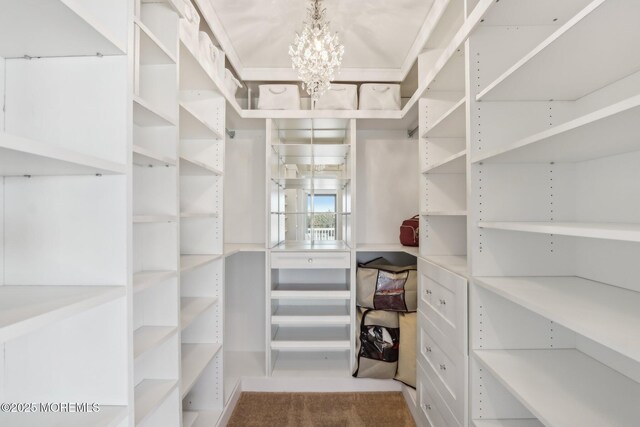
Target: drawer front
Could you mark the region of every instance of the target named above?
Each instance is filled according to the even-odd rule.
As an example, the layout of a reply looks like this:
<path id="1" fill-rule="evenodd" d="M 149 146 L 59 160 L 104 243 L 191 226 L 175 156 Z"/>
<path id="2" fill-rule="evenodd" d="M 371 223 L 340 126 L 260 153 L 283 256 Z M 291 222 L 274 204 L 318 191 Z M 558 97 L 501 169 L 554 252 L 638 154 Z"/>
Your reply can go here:
<path id="1" fill-rule="evenodd" d="M 443 398 L 459 424 L 463 424 L 465 412 L 465 388 L 466 356 L 447 341 L 446 337 L 422 314 L 419 314 L 418 340 L 419 348 L 419 360 L 438 391 L 439 395 Z"/>
<path id="2" fill-rule="evenodd" d="M 424 260 L 419 258 L 418 264 L 419 286 L 419 311 L 425 314 L 429 319 L 442 333 L 455 343 L 456 347 L 461 351 L 466 351 L 467 317 L 467 279 L 457 275 Z"/>
<path id="3" fill-rule="evenodd" d="M 417 381 L 418 397 L 418 411 L 423 421 L 426 421 L 426 425 L 430 427 L 461 427 L 449 410 L 446 404 L 438 394 L 432 382 L 425 371 L 419 363 L 418 365 L 418 376 Z"/>
<path id="4" fill-rule="evenodd" d="M 350 252 L 271 252 L 271 268 L 284 269 L 309 269 L 318 268 L 347 269 L 351 267 L 350 262 Z"/>

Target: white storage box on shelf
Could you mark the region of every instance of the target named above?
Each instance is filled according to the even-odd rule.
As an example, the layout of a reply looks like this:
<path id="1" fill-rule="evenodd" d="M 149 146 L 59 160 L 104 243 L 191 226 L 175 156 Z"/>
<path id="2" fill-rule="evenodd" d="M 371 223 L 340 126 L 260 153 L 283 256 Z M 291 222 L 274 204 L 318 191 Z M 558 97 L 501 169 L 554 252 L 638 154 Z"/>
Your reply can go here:
<path id="1" fill-rule="evenodd" d="M 358 107 L 357 86 L 352 84 L 331 84 L 331 86 L 318 100 L 315 104 L 315 110 L 356 110 Z"/>
<path id="2" fill-rule="evenodd" d="M 296 85 L 259 85 L 259 92 L 258 109 L 265 110 L 300 110 L 300 98 L 299 87 Z"/>
<path id="3" fill-rule="evenodd" d="M 200 22 L 200 17 L 190 0 L 182 0 L 183 14 L 184 18 L 180 19 L 180 28 L 182 36 L 186 43 L 193 48 L 197 47 L 199 42 L 198 37 Z"/>
<path id="4" fill-rule="evenodd" d="M 227 91 L 232 98 L 234 97 L 238 89 L 242 87 L 242 85 L 235 77 L 229 69 L 225 69 L 224 80 L 225 86 Z"/>
<path id="5" fill-rule="evenodd" d="M 225 55 L 223 51 L 214 45 L 209 35 L 205 32 L 200 31 L 198 36 L 199 44 L 199 52 L 200 60 L 204 63 L 206 67 L 210 69 L 218 76 L 222 79 L 225 77 Z"/>
<path id="6" fill-rule="evenodd" d="M 396 84 L 362 84 L 360 88 L 360 95 L 359 110 L 401 110 L 400 85 Z"/>

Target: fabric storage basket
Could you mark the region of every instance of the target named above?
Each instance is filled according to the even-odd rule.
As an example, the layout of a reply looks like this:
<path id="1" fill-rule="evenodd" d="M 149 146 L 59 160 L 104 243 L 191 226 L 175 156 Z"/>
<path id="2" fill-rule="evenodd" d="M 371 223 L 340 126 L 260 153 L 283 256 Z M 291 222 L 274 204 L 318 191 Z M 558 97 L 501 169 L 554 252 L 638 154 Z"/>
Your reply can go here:
<path id="1" fill-rule="evenodd" d="M 209 35 L 204 32 L 199 32 L 199 52 L 200 60 L 204 63 L 205 67 L 212 71 L 213 74 L 216 75 L 222 79 L 225 75 L 225 56 L 223 52 L 214 45 Z"/>
<path id="2" fill-rule="evenodd" d="M 360 95 L 359 110 L 401 110 L 400 85 L 396 84 L 362 84 L 360 88 Z"/>
<path id="3" fill-rule="evenodd" d="M 331 86 L 318 100 L 315 104 L 315 110 L 353 110 L 357 109 L 357 86 L 352 84 L 331 84 Z"/>
<path id="4" fill-rule="evenodd" d="M 357 306 L 379 310 L 388 310 L 402 312 L 413 312 L 417 310 L 417 269 L 416 265 L 406 266 L 393 266 L 383 258 L 378 258 L 367 263 L 359 265 L 356 274 Z"/>
<path id="5" fill-rule="evenodd" d="M 417 328 L 416 324 L 417 320 L 417 315 L 414 311 L 413 313 L 399 313 L 399 323 L 400 339 L 398 363 L 397 372 L 394 378 L 415 389 L 416 387 L 416 354 L 417 340 L 416 338 Z"/>
<path id="6" fill-rule="evenodd" d="M 258 109 L 267 110 L 300 110 L 300 95 L 298 85 L 259 85 L 259 92 Z"/>
<path id="7" fill-rule="evenodd" d="M 357 319 L 359 327 L 358 334 L 356 338 L 356 364 L 353 376 L 360 378 L 393 379 L 396 374 L 398 365 L 400 338 L 399 317 L 397 312 L 394 312 L 357 308 Z"/>
<path id="8" fill-rule="evenodd" d="M 198 49 L 199 38 L 198 33 L 199 33 L 200 17 L 190 0 L 182 0 L 182 10 L 184 18 L 180 19 L 180 28 L 181 36 L 192 49 Z"/>
<path id="9" fill-rule="evenodd" d="M 225 85 L 227 92 L 232 96 L 230 97 L 235 97 L 237 90 L 242 87 L 242 84 L 237 80 L 229 69 L 225 69 L 224 80 Z"/>

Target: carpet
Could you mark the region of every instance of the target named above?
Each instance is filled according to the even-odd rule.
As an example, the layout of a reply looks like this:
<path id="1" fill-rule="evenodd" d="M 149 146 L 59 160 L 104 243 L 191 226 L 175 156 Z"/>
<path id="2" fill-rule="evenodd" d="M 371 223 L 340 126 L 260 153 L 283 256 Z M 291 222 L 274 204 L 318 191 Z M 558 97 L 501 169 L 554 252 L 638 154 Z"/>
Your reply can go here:
<path id="1" fill-rule="evenodd" d="M 228 424 L 229 427 L 342 427 L 414 427 L 415 424 L 402 394 L 398 392 L 336 393 L 278 393 L 242 392 Z"/>

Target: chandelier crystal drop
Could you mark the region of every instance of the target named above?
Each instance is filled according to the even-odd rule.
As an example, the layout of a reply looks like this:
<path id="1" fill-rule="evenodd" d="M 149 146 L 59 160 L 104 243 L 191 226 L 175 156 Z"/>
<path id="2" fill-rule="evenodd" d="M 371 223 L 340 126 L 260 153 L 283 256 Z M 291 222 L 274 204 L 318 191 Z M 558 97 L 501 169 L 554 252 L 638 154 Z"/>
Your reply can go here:
<path id="1" fill-rule="evenodd" d="M 299 78 L 302 82 L 302 86 L 309 94 L 314 102 L 330 87 L 331 83 L 340 67 L 345 47 L 340 42 L 337 33 L 330 33 L 329 24 L 325 19 L 326 9 L 322 8 L 319 0 L 312 0 L 308 10 L 308 22 L 304 22 L 304 27 L 301 34 L 296 33 L 294 41 L 289 47 L 289 54 L 291 58 L 293 70 L 297 70 Z"/>

